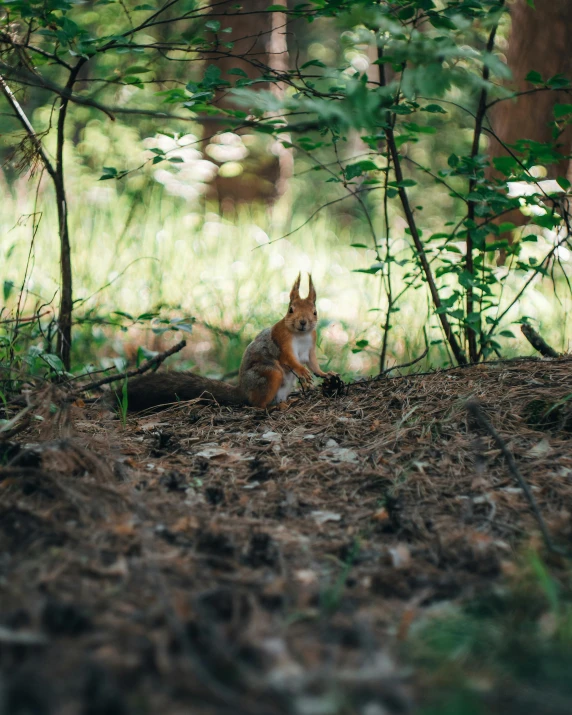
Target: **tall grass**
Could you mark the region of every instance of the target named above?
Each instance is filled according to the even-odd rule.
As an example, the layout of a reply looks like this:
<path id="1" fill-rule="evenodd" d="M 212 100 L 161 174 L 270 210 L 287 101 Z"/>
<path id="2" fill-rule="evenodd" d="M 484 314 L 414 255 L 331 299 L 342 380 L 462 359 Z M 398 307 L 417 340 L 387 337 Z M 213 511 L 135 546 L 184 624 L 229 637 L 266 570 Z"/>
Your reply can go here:
<path id="1" fill-rule="evenodd" d="M 289 288 L 298 272 L 311 272 L 318 291 L 321 364 L 349 376 L 376 373 L 385 305 L 378 277 L 354 272 L 375 262 L 374 252 L 350 247 L 352 243 L 369 243 L 365 222 L 354 212 L 324 210 L 288 238 L 275 240 L 305 222 L 309 212 L 298 199 L 291 210 L 286 200 L 272 208 L 244 206 L 222 216 L 215 205 L 200 209 L 169 193 L 152 181 L 144 192 L 121 192 L 113 182 L 92 182 L 77 195 L 69 190 L 76 318 L 87 320 L 75 328 L 74 360 L 77 367 L 90 361 L 106 365 L 115 358 L 133 358 L 137 348 L 160 349 L 181 337 L 159 331 L 166 326 L 148 318 L 135 322 L 139 315 L 153 312 L 166 319 L 177 317 L 196 322 L 187 348 L 178 358 L 180 365 L 218 376 L 237 370 L 243 348 L 258 331 L 281 318 L 287 305 Z M 6 193 L 1 217 L 0 283 L 14 284 L 3 316 L 14 310 L 30 249 L 31 219 L 25 217 L 34 211 L 34 194 L 23 178 Z M 59 275 L 55 206 L 49 188 L 40 190 L 37 209 L 42 215 L 31 255 L 31 268 L 24 284 L 23 306 L 26 312 L 45 302 L 56 306 Z M 427 328 L 430 341 L 441 337 L 435 318 L 430 319 L 426 291 L 410 289 L 401 302 L 389 340 L 389 365 L 405 362 L 422 353 L 424 346 L 423 328 Z M 563 290 L 556 297 L 551 282 L 537 282 L 510 313 L 511 321 L 525 315 L 537 318 L 544 336 L 559 350 L 567 350 L 570 332 L 563 317 L 570 306 L 570 294 Z M 419 367 L 440 366 L 449 362 L 444 346 L 435 344 Z M 507 356 L 532 352 L 516 330 L 517 339 L 501 338 Z M 408 256 L 409 249 L 401 225 L 396 217 L 394 246 Z M 505 278 L 505 299 L 520 287 L 523 275 L 513 274 Z M 397 292 L 408 266 L 394 269 Z M 539 251 L 537 244 L 526 244 Z"/>

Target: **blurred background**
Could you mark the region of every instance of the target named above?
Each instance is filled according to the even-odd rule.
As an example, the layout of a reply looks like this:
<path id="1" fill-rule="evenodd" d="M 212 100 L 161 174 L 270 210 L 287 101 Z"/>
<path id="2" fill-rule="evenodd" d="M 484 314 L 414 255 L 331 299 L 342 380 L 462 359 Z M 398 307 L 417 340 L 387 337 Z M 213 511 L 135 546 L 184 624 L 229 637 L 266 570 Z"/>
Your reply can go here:
<path id="1" fill-rule="evenodd" d="M 279 320 L 286 310 L 290 285 L 299 271 L 311 273 L 318 292 L 320 360 L 323 366 L 349 377 L 377 373 L 387 299 L 373 266 L 377 258 L 364 208 L 327 174 L 333 148 L 314 145 L 307 151 L 289 149 L 269 135 L 221 130 L 217 124 L 116 112 L 112 120 L 94 107 L 69 104 L 64 152 L 74 283 L 73 367 L 121 365 L 167 348 L 187 331 L 187 348 L 171 361 L 211 376 L 230 376 L 237 370 L 244 347 L 262 329 Z M 22 158 L 22 128 L 3 99 L 0 117 L 0 183 L 2 194 L 0 268 L 5 318 L 38 312 L 50 320 L 57 304 L 60 281 L 57 206 L 49 176 Z M 269 65 L 289 67 L 306 65 L 333 68 L 346 76 L 376 76 L 375 47 L 371 34 L 352 18 L 286 19 L 282 13 L 262 13 L 234 19 L 231 36 L 254 38 Z M 253 66 L 220 56 L 214 63 L 197 53 L 193 62 L 173 62 L 127 47 L 122 54 L 102 54 L 95 73 L 91 68 L 78 76 L 78 90 L 115 107 L 158 108 L 169 110 L 188 82 L 200 84 L 213 64 L 224 77 L 252 77 Z M 460 106 L 475 106 L 479 88 L 471 85 L 449 89 L 447 113 L 427 114 L 428 131 L 421 142 L 405 146 L 408 170 L 418 183 L 408 191 L 425 234 L 445 231 L 464 216 L 465 206 L 418 166 L 447 168 L 448 156 L 467 153 L 473 134 L 473 119 Z M 434 341 L 425 359 L 414 369 L 443 366 L 451 362 L 423 286 L 407 291 L 398 306 L 387 348 L 386 366 L 404 363 L 423 353 L 426 341 Z M 562 246 L 558 254 L 564 270 L 551 281 L 539 276 L 506 317 L 507 326 L 527 315 L 547 339 L 559 352 L 569 349 L 570 332 L 564 318 L 570 306 L 570 293 L 566 288 L 570 251 Z M 19 87 L 16 95 L 51 157 L 56 154 L 54 95 L 42 89 Z M 100 37 L 110 36 L 120 21 L 136 22 L 136 12 L 119 4 L 85 3 L 81 7 L 81 27 Z M 397 259 L 393 275 L 397 294 L 410 276 L 411 245 L 399 207 L 389 206 L 391 245 Z M 343 162 L 367 157 L 369 149 L 354 129 L 338 143 Z M 370 191 L 363 200 L 379 236 L 385 236 L 383 192 Z M 504 357 L 532 352 L 515 329 L 499 338 Z M 503 265 L 496 267 L 507 298 L 519 291 L 523 278 Z M 555 236 L 535 230 L 539 240 L 523 247 L 526 258 L 544 255 Z M 495 55 L 505 62 L 511 21 L 504 16 L 496 38 Z M 168 23 L 149 32 L 148 44 L 170 41 Z M 54 339 L 43 325 L 20 349 Z M 217 106 L 236 107 L 236 99 L 221 92 Z M 482 29 L 467 28 L 477 44 Z M 185 27 L 189 36 L 198 30 L 191 21 Z M 57 79 L 58 67 L 43 70 Z M 253 2 L 261 10 L 269 4 Z"/>

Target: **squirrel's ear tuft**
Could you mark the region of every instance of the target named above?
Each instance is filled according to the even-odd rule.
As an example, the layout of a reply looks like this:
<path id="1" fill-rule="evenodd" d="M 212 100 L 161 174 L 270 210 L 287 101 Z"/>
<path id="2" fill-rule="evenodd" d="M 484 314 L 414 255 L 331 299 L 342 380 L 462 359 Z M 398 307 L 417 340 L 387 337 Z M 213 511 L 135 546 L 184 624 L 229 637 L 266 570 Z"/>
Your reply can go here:
<path id="1" fill-rule="evenodd" d="M 296 300 L 299 299 L 299 290 L 301 278 L 300 272 L 297 278 L 294 283 L 290 293 L 290 301 Z"/>
<path id="2" fill-rule="evenodd" d="M 314 286 L 313 286 L 311 274 L 309 274 L 309 291 L 308 298 L 311 302 L 315 304 L 317 295 Z"/>

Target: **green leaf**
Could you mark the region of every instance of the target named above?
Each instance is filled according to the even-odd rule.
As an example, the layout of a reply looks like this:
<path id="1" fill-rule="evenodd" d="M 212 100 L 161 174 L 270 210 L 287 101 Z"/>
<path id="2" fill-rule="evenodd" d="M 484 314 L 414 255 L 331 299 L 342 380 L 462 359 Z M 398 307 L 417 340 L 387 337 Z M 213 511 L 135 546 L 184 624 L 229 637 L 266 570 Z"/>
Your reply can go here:
<path id="1" fill-rule="evenodd" d="M 493 158 L 493 163 L 496 169 L 506 176 L 508 176 L 513 173 L 518 164 L 517 160 L 515 158 L 508 156 L 504 156 L 500 157 Z"/>
<path id="2" fill-rule="evenodd" d="M 564 191 L 568 191 L 569 188 L 570 190 L 571 183 L 567 178 L 559 176 L 556 180 L 559 185 Z"/>
<path id="3" fill-rule="evenodd" d="M 362 175 L 365 171 L 377 171 L 378 169 L 377 165 L 373 162 L 369 160 L 364 160 L 356 163 L 346 165 L 344 172 L 346 179 L 350 180 L 357 177 Z"/>
<path id="4" fill-rule="evenodd" d="M 511 231 L 513 231 L 516 227 L 514 223 L 510 222 L 503 222 L 498 225 L 498 228 L 499 234 L 505 233 Z"/>
<path id="5" fill-rule="evenodd" d="M 205 23 L 205 27 L 206 29 L 216 33 L 220 30 L 221 24 L 218 20 L 210 20 Z"/>
<path id="6" fill-rule="evenodd" d="M 118 170 L 114 167 L 103 167 L 103 171 L 104 173 L 102 175 L 99 179 L 99 181 L 113 179 L 118 177 Z"/>
<path id="7" fill-rule="evenodd" d="M 546 84 L 553 88 L 560 88 L 562 89 L 570 87 L 570 82 L 566 76 L 562 74 L 557 74 L 547 80 Z"/>
<path id="8" fill-rule="evenodd" d="M 414 4 L 406 5 L 406 6 L 397 12 L 397 17 L 401 20 L 408 20 L 415 16 L 416 10 Z"/>
<path id="9" fill-rule="evenodd" d="M 60 358 L 56 355 L 47 353 L 43 353 L 42 358 L 50 367 L 58 373 L 66 372 L 64 366 Z"/>
<path id="10" fill-rule="evenodd" d="M 513 333 L 511 331 L 507 330 L 502 330 L 504 331 L 500 331 L 499 335 L 505 337 L 512 338 L 514 339 L 515 337 Z"/>
<path id="11" fill-rule="evenodd" d="M 305 69 L 309 67 L 315 66 L 316 67 L 325 68 L 326 66 L 324 63 L 316 59 L 311 59 L 313 60 L 308 61 L 301 66 L 300 69 Z"/>
<path id="12" fill-rule="evenodd" d="M 233 68 L 228 71 L 229 76 L 230 75 L 235 75 L 247 78 L 248 76 L 246 72 L 243 69 L 239 68 Z"/>
<path id="13" fill-rule="evenodd" d="M 211 64 L 206 69 L 202 79 L 201 86 L 208 89 L 215 88 L 220 84 L 221 80 L 221 71 L 220 67 Z"/>
<path id="14" fill-rule="evenodd" d="M 414 133 L 429 134 L 435 134 L 437 130 L 436 127 L 419 125 L 415 123 L 404 123 L 404 125 L 409 131 Z"/>
<path id="15" fill-rule="evenodd" d="M 187 323 L 183 322 L 181 322 L 174 325 L 172 326 L 174 330 L 180 330 L 184 332 L 191 333 L 192 333 L 193 329 L 193 328 L 192 324 Z"/>
<path id="16" fill-rule="evenodd" d="M 160 352 L 150 350 L 144 347 L 145 346 L 140 346 L 137 351 L 136 360 L 136 366 L 139 367 L 141 363 L 152 358 L 157 356 Z"/>
<path id="17" fill-rule="evenodd" d="M 430 104 L 426 106 L 421 108 L 421 112 L 422 111 L 433 113 L 440 113 L 444 114 L 447 113 L 440 105 L 436 104 Z"/>
<path id="18" fill-rule="evenodd" d="M 366 269 L 354 269 L 353 272 L 357 272 L 369 274 L 374 275 L 380 271 L 383 267 L 383 263 L 375 263 L 377 264 L 373 264 L 370 268 Z"/>
<path id="19" fill-rule="evenodd" d="M 544 214 L 546 215 L 534 216 L 532 218 L 532 222 L 537 225 L 547 229 L 551 230 L 560 223 L 560 218 L 556 216 L 549 214 Z"/>
<path id="20" fill-rule="evenodd" d="M 555 119 L 559 119 L 572 114 L 572 104 L 555 104 L 553 110 Z"/>
<path id="21" fill-rule="evenodd" d="M 536 71 L 531 71 L 526 75 L 525 80 L 527 81 L 534 84 L 542 84 L 543 80 L 541 74 Z"/>
<path id="22" fill-rule="evenodd" d="M 124 72 L 129 75 L 133 75 L 147 73 L 153 70 L 144 66 L 138 65 L 134 65 L 127 68 Z"/>
<path id="23" fill-rule="evenodd" d="M 8 280 L 4 280 L 3 283 L 3 295 L 4 301 L 8 301 L 7 300 L 11 294 L 15 285 L 14 281 Z"/>
<path id="24" fill-rule="evenodd" d="M 455 30 L 456 26 L 450 19 L 442 15 L 435 15 L 430 16 L 429 20 L 431 24 L 434 28 L 441 29 Z"/>

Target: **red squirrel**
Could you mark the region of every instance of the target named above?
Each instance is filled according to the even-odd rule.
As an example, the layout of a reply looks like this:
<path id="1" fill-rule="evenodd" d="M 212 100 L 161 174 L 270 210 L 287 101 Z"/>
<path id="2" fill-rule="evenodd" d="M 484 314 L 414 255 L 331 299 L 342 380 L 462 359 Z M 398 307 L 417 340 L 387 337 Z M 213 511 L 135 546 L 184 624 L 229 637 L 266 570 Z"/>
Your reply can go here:
<path id="1" fill-rule="evenodd" d="M 239 372 L 239 386 L 233 386 L 221 381 L 213 380 L 188 372 L 175 372 L 144 375 L 129 381 L 127 388 L 129 409 L 134 410 L 197 398 L 203 396 L 212 398 L 221 405 L 250 405 L 262 409 L 285 402 L 292 391 L 296 376 L 304 387 L 312 383 L 312 374 L 321 377 L 337 374 L 332 372 L 324 373 L 319 366 L 316 355 L 316 326 L 317 322 L 316 295 L 311 276 L 309 276 L 309 295 L 301 299 L 299 292 L 301 275 L 299 274 L 291 290 L 287 314 L 272 327 L 264 330 L 248 345 L 243 356 Z"/>

